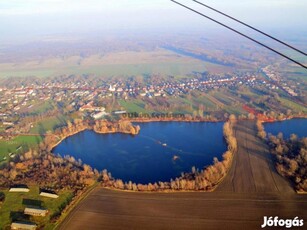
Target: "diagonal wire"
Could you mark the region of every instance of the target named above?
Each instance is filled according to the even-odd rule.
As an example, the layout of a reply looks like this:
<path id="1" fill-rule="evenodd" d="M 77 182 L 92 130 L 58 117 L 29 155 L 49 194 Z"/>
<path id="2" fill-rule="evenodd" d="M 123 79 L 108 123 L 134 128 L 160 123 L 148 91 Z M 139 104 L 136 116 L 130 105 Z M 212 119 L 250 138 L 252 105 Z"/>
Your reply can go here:
<path id="1" fill-rule="evenodd" d="M 216 9 L 205 4 L 196 0 L 191 0 L 199 4 L 216 12 L 237 22 L 245 26 L 262 34 L 284 45 L 306 56 L 307 56 L 307 54 L 304 52 L 276 38 L 256 28 L 233 17 Z"/>
<path id="2" fill-rule="evenodd" d="M 272 48 L 250 37 L 236 30 L 231 27 L 224 24 L 206 15 L 189 7 L 174 0 L 169 0 L 189 10 L 206 18 L 228 29 L 250 40 L 268 49 L 289 60 L 306 69 L 307 69 L 307 66 L 306 66 L 299 62 Z"/>

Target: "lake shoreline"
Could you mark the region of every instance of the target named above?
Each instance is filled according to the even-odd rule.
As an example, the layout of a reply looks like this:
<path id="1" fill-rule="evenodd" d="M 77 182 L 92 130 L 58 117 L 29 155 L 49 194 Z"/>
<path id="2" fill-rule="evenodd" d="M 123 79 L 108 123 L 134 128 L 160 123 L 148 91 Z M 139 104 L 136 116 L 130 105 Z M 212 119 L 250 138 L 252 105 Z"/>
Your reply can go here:
<path id="1" fill-rule="evenodd" d="M 169 124 L 154 124 L 150 125 L 148 122 L 144 125 L 135 123 L 132 125 L 141 125 L 140 137 L 127 136 L 124 134 L 132 134 L 125 132 L 101 132 L 96 130 L 84 128 L 78 130 L 85 132 L 68 141 L 57 147 L 61 140 L 54 144 L 52 151 L 55 154 L 59 153 L 62 157 L 69 153 L 76 159 L 80 159 L 90 166 L 99 170 L 108 169 L 112 174 L 115 173 L 116 178 L 123 178 L 126 183 L 130 180 L 140 183 L 145 183 L 163 181 L 168 181 L 179 176 L 181 172 L 190 172 L 192 165 L 202 170 L 204 165 L 211 165 L 214 157 L 222 160 L 222 154 L 228 149 L 222 133 L 224 123 L 211 123 L 207 122 L 199 123 L 194 125 L 190 122 L 186 122 L 182 124 L 175 122 L 169 122 Z M 117 163 L 124 156 L 119 154 L 124 151 L 129 152 L 130 158 L 139 159 L 143 152 L 147 151 L 148 145 L 154 149 L 148 151 L 145 162 L 154 162 L 159 159 L 163 159 L 162 163 L 163 169 L 159 174 L 152 174 L 149 177 L 143 176 L 137 172 L 130 172 L 127 174 L 118 174 L 119 170 L 114 171 L 117 167 L 115 163 L 109 164 L 110 160 L 99 163 L 99 159 L 112 156 L 107 154 L 114 151 Z M 88 148 L 82 148 L 82 146 L 91 146 L 92 151 L 89 158 L 86 153 Z M 114 133 L 121 133 L 125 135 L 109 135 L 99 137 L 99 134 L 111 134 Z M 155 166 L 148 168 L 148 173 L 153 171 Z M 177 140 L 179 137 L 182 143 L 189 140 L 184 144 L 179 144 Z M 177 160 L 172 159 L 176 155 L 181 158 Z M 78 134 L 77 129 L 75 132 L 71 132 L 70 135 Z M 126 164 L 124 167 L 127 171 L 130 166 Z M 111 149 L 113 145 L 119 146 L 115 149 Z M 178 168 L 171 173 L 173 167 Z M 143 164 L 138 160 L 138 165 Z M 170 167 L 164 166 L 170 163 Z M 196 138 L 198 134 L 202 136 Z M 193 146 L 188 147 L 191 143 Z M 171 135 L 175 133 L 179 135 Z M 178 167 L 182 167 L 179 171 Z"/>
<path id="2" fill-rule="evenodd" d="M 95 129 L 95 125 L 89 125 L 82 127 L 82 126 L 76 130 L 72 132 L 68 133 L 60 138 L 60 139 L 57 143 L 51 144 L 51 145 L 48 150 L 52 152 L 54 148 L 55 148 L 60 144 L 66 139 L 69 137 L 70 137 L 87 130 L 93 131 L 98 134 L 114 134 L 118 133 L 125 134 L 133 135 L 133 136 L 138 134 L 140 129 L 136 126 L 132 126 L 137 130 L 136 132 L 131 130 L 130 131 L 120 130 L 112 130 L 114 129 L 108 130 L 98 130 L 96 127 Z M 60 137 L 54 134 L 58 139 Z M 117 124 L 116 122 L 115 124 Z M 113 129 L 113 126 L 112 127 Z"/>
<path id="3" fill-rule="evenodd" d="M 299 118 L 295 117 L 297 118 L 287 119 L 281 120 L 273 122 L 266 122 L 258 121 L 259 124 L 261 124 L 262 128 L 260 127 L 261 130 L 266 132 L 264 133 L 267 135 L 261 134 L 268 138 L 268 134 L 270 134 L 276 136 L 280 133 L 281 133 L 288 139 L 293 134 L 301 138 L 303 137 L 307 137 L 306 128 L 307 130 L 306 118 L 300 117 Z M 258 133 L 259 131 L 259 126 L 258 128 Z"/>
<path id="4" fill-rule="evenodd" d="M 294 116 L 289 116 L 282 119 L 268 119 L 262 120 L 264 119 L 260 119 L 258 120 L 262 123 L 270 123 L 279 122 L 295 119 L 307 119 L 307 115 L 298 115 Z"/>
<path id="5" fill-rule="evenodd" d="M 127 119 L 124 121 L 128 121 L 132 123 L 141 123 L 162 122 L 174 122 L 195 123 L 216 123 L 219 121 L 212 121 L 196 120 L 192 120 L 172 119 L 131 119 L 127 120 Z M 276 119 L 273 121 L 268 122 L 268 123 L 279 122 L 296 119 L 306 119 L 306 117 L 304 116 L 290 116 L 292 117 L 288 117 L 281 120 L 280 119 Z M 141 192 L 146 192 L 150 193 L 153 192 L 166 193 L 187 192 L 191 192 L 191 190 L 185 190 L 175 191 L 171 189 L 169 190 L 165 189 L 167 190 L 159 191 L 143 191 Z M 94 128 L 88 128 L 90 129 L 86 129 L 79 131 L 81 132 L 87 130 L 92 130 L 94 131 L 99 134 L 110 134 L 115 133 L 132 134 L 129 132 L 120 132 L 116 131 L 108 132 L 96 132 L 97 131 L 92 129 Z M 115 188 L 111 186 L 102 186 L 105 188 L 112 190 L 116 190 L 128 192 L 135 192 L 135 191 L 124 190 Z M 216 189 L 218 184 L 220 184 L 220 182 L 213 186 L 214 187 L 207 189 L 209 190 L 204 190 L 204 192 L 212 192 Z M 251 121 L 255 121 L 255 119 L 240 119 L 237 121 L 247 120 Z M 221 179 L 222 182 L 225 176 L 226 176 L 228 172 Z M 231 158 L 231 163 L 232 165 L 233 158 Z M 266 123 L 266 121 L 261 121 L 262 123 Z M 203 190 L 197 190 L 201 192 Z M 136 192 L 140 192 L 140 191 L 136 191 Z M 77 134 L 78 132 L 74 133 Z M 73 135 L 75 134 L 70 134 Z"/>
<path id="6" fill-rule="evenodd" d="M 122 119 L 118 121 L 124 121 L 134 123 L 142 123 L 163 122 L 173 122 L 194 123 L 214 123 L 225 122 L 228 120 L 226 119 L 215 120 L 199 119 L 191 119 L 193 120 L 187 119 L 163 119 L 159 118 L 155 119 L 151 118 L 146 119 L 143 118 L 139 119 Z M 133 135 L 137 135 L 140 133 L 135 133 L 127 131 L 115 131 L 111 130 L 107 131 L 102 131 L 96 130 L 93 125 L 93 127 L 86 127 L 75 132 L 69 134 L 61 138 L 57 143 L 53 144 L 50 151 L 51 151 L 67 138 L 75 135 L 79 133 L 87 130 L 91 130 L 99 134 L 116 134 L 116 133 Z M 279 120 L 281 119 L 272 119 L 260 120 L 260 122 L 264 124 L 269 123 L 280 122 L 295 119 L 307 119 L 307 116 L 303 115 L 301 116 L 292 116 Z M 249 120 L 251 121 L 256 119 L 236 119 L 239 121 L 245 120 Z M 58 136 L 54 134 L 54 135 L 58 137 Z"/>
<path id="7" fill-rule="evenodd" d="M 151 119 L 121 119 L 117 122 L 115 124 L 120 122 L 141 123 L 163 122 L 173 122 L 192 123 L 213 123 L 226 122 L 227 120 L 228 119 L 215 120 L 195 119 L 190 120 L 188 119 L 155 119 L 149 118 Z M 52 144 L 50 148 L 48 149 L 51 151 L 61 143 L 67 138 L 75 135 L 79 133 L 84 131 L 89 130 L 93 131 L 98 134 L 115 134 L 120 133 L 118 134 L 138 135 L 140 130 L 136 133 L 130 131 L 112 130 L 107 130 L 103 131 L 95 129 L 95 125 L 88 125 L 85 127 L 83 127 L 71 133 L 69 133 L 62 137 L 60 139 L 57 143 Z M 55 134 L 52 134 L 58 138 L 59 138 L 59 136 Z M 100 120 L 103 121 L 107 121 L 105 120 Z"/>

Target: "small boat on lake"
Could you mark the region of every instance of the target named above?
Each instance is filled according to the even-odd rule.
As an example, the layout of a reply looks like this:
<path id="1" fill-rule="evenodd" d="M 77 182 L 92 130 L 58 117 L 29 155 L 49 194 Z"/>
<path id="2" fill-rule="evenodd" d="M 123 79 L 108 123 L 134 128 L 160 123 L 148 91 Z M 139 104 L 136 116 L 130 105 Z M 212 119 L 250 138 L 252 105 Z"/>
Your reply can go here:
<path id="1" fill-rule="evenodd" d="M 173 161 L 175 161 L 179 159 L 180 157 L 176 155 L 173 156 Z"/>

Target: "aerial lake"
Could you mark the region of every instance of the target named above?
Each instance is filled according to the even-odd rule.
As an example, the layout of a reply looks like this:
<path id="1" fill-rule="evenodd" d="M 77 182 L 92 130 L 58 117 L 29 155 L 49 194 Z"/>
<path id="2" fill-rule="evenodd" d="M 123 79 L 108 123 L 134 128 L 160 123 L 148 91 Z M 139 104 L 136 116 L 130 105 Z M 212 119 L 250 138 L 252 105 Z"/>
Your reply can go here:
<path id="1" fill-rule="evenodd" d="M 93 131 L 87 130 L 67 138 L 58 145 L 53 151 L 63 156 L 70 155 L 99 170 L 107 169 L 116 178 L 120 178 L 127 182 L 130 180 L 137 183 L 145 183 L 163 181 L 168 181 L 172 178 L 180 176 L 181 172 L 190 172 L 193 165 L 200 170 L 207 165 L 212 164 L 214 156 L 220 160 L 227 147 L 223 137 L 223 123 L 194 123 L 172 122 L 153 122 L 139 124 L 141 128 L 140 133 L 135 136 L 124 134 L 98 134 Z"/>
<path id="2" fill-rule="evenodd" d="M 307 137 L 307 119 L 290 119 L 292 120 L 287 120 L 278 122 L 268 123 L 264 123 L 264 126 L 265 130 L 268 134 L 270 133 L 274 135 L 278 135 L 279 132 L 282 132 L 284 137 L 284 138 L 288 139 L 291 135 L 291 134 L 295 134 L 299 137 Z"/>

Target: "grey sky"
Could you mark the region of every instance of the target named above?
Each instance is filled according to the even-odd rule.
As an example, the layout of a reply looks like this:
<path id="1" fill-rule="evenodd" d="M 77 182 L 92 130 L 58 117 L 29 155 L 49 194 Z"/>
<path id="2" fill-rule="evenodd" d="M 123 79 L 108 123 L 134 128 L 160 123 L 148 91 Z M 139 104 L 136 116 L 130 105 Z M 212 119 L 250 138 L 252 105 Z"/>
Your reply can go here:
<path id="1" fill-rule="evenodd" d="M 0 32 L 3 38 L 9 38 L 13 36 L 26 37 L 35 34 L 53 34 L 87 32 L 92 32 L 96 30 L 124 29 L 128 30 L 149 29 L 184 29 L 192 27 L 220 29 L 218 26 L 201 18 L 201 17 L 181 8 L 168 0 L 119 0 L 115 1 L 111 0 L 0 0 Z M 307 19 L 306 15 L 307 4 L 307 0 L 235 0 L 231 1 L 215 0 L 203 0 L 203 2 L 261 28 L 283 30 L 287 29 L 302 30 L 307 28 Z M 188 0 L 178 0 L 212 16 L 216 15 Z M 216 18 L 224 20 L 221 16 Z"/>

